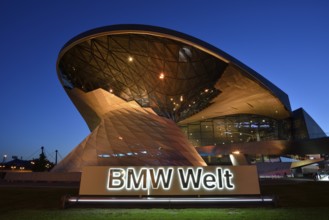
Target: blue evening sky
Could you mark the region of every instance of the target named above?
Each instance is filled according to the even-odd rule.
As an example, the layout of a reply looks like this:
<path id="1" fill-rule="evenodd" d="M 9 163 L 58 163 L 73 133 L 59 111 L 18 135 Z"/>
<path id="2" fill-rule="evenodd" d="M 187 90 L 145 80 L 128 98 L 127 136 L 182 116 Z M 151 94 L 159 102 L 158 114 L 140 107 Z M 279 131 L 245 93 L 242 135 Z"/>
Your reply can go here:
<path id="1" fill-rule="evenodd" d="M 57 148 L 63 157 L 68 153 L 88 135 L 89 131 L 84 121 L 65 93 L 57 77 L 56 70 L 56 59 L 61 48 L 68 40 L 84 31 L 102 26 L 116 24 L 145 24 L 165 27 L 191 35 L 207 42 L 225 51 L 261 74 L 288 94 L 293 109 L 302 107 L 315 119 L 325 132 L 329 132 L 329 103 L 328 99 L 329 91 L 329 1 L 311 0 L 230 0 L 126 0 L 119 1 L 109 0 L 27 0 L 0 0 L 0 104 L 0 150 L 1 160 L 5 153 L 9 160 L 13 154 L 27 160 L 38 156 L 40 146 L 45 146 L 50 160 Z"/>

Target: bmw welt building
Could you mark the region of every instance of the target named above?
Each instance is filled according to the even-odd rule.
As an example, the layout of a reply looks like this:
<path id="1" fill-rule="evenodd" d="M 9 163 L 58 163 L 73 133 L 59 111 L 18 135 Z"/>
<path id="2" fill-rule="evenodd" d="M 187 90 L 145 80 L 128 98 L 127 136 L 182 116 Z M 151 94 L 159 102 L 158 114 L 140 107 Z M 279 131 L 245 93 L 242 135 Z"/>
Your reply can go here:
<path id="1" fill-rule="evenodd" d="M 87 31 L 75 37 L 65 44 L 59 54 L 57 65 L 58 77 L 68 95 L 88 125 L 91 133 L 62 160 L 52 171 L 57 172 L 80 172 L 84 166 L 204 166 L 211 164 L 240 165 L 262 162 L 282 156 L 286 158 L 309 159 L 308 155 L 318 155 L 321 159 L 329 153 L 329 139 L 313 119 L 302 109 L 292 110 L 287 94 L 249 67 L 217 48 L 203 41 L 182 33 L 163 28 L 143 25 L 114 25 Z"/>

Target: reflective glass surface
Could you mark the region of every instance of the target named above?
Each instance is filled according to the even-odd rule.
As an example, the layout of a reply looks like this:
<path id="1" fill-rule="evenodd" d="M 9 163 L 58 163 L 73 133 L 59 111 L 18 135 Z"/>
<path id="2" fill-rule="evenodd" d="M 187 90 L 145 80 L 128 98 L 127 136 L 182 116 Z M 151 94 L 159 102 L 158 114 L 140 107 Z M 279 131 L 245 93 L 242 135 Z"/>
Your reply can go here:
<path id="1" fill-rule="evenodd" d="M 136 101 L 143 107 L 150 107 L 159 115 L 178 121 L 188 117 L 200 111 L 210 105 L 210 101 L 220 93 L 214 86 L 217 81 L 221 76 L 227 65 L 226 63 L 203 51 L 175 40 L 157 36 L 138 34 L 119 34 L 102 36 L 84 41 L 74 46 L 64 54 L 59 63 L 59 68 L 60 76 L 64 86 L 69 89 L 76 87 L 86 92 L 92 91 L 99 88 L 106 90 L 127 101 Z"/>
<path id="2" fill-rule="evenodd" d="M 267 140 L 287 140 L 291 138 L 290 123 L 288 120 L 277 120 L 263 116 L 253 115 L 232 115 L 230 116 L 220 117 L 192 123 L 186 125 L 180 126 L 183 131 L 191 143 L 196 147 L 200 146 L 229 144 L 260 141 Z"/>

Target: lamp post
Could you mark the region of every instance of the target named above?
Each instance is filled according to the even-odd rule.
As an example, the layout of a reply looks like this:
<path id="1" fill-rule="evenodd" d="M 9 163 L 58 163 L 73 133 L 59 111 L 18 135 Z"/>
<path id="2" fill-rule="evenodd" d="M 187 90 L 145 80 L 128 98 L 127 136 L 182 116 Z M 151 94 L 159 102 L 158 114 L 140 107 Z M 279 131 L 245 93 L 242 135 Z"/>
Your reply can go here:
<path id="1" fill-rule="evenodd" d="M 57 165 L 57 160 L 58 150 L 56 150 L 55 153 L 55 165 Z"/>

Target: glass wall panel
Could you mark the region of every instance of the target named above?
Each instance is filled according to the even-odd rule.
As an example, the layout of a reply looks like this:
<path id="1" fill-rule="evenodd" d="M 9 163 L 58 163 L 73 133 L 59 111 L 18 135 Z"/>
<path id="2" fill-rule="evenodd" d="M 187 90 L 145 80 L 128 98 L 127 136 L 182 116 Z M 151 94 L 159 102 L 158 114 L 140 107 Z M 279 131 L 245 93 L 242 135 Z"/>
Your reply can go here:
<path id="1" fill-rule="evenodd" d="M 291 136 L 290 127 L 290 121 L 286 120 L 279 120 L 257 115 L 231 115 L 229 116 L 219 117 L 181 126 L 183 131 L 194 146 L 200 146 L 215 145 L 239 143 L 272 140 L 288 140 Z"/>

